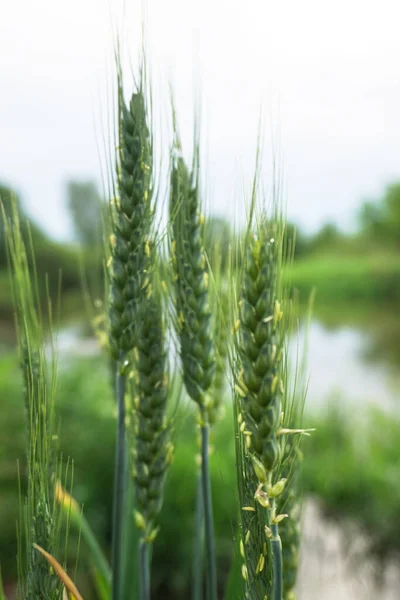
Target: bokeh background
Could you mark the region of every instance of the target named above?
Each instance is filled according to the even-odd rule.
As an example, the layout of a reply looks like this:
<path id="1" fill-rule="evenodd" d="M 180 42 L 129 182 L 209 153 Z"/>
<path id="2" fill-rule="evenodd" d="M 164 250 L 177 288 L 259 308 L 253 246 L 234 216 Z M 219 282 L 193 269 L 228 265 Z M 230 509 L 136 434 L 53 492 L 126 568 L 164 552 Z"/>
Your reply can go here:
<path id="1" fill-rule="evenodd" d="M 95 340 L 82 294 L 80 264 L 85 264 L 90 292 L 100 313 L 103 295 L 100 203 L 108 198 L 108 164 L 114 150 L 113 124 L 114 86 L 113 46 L 119 33 L 128 88 L 138 62 L 142 21 L 145 17 L 149 65 L 154 91 L 154 113 L 158 162 L 168 163 L 170 83 L 186 148 L 190 152 L 195 113 L 201 115 L 204 175 L 204 200 L 209 225 L 208 248 L 218 239 L 227 247 L 245 219 L 245 201 L 254 167 L 258 131 L 261 123 L 263 144 L 262 173 L 267 199 L 273 196 L 273 182 L 278 172 L 290 227 L 297 230 L 295 261 L 289 272 L 304 308 L 312 289 L 317 289 L 308 336 L 306 424 L 318 428 L 304 446 L 304 532 L 299 597 L 305 599 L 395 598 L 400 579 L 400 413 L 400 134 L 399 7 L 395 0 L 339 0 L 334 3 L 256 0 L 238 1 L 148 0 L 144 9 L 135 1 L 73 0 L 67 2 L 16 0 L 0 10 L 0 193 L 7 211 L 11 191 L 17 194 L 21 214 L 29 219 L 41 281 L 48 274 L 51 293 L 56 296 L 60 268 L 62 272 L 57 407 L 61 451 L 74 459 L 74 492 L 107 553 L 109 549 L 115 414 L 107 360 Z M 3 228 L 0 224 L 0 565 L 11 599 L 16 578 L 16 522 L 18 511 L 17 461 L 24 462 L 24 417 Z M 194 416 L 184 411 L 177 430 L 177 452 L 168 483 L 160 537 L 154 547 L 154 598 L 186 598 L 190 587 L 196 441 L 193 431 Z M 228 394 L 226 417 L 215 432 L 212 466 L 220 572 L 227 574 L 231 563 L 236 514 L 234 454 L 231 417 Z M 299 313 L 299 330 L 291 334 L 292 357 L 306 343 L 303 310 Z M 89 596 L 88 563 L 82 546 L 80 576 Z M 163 171 L 160 167 L 160 194 L 163 201 Z"/>

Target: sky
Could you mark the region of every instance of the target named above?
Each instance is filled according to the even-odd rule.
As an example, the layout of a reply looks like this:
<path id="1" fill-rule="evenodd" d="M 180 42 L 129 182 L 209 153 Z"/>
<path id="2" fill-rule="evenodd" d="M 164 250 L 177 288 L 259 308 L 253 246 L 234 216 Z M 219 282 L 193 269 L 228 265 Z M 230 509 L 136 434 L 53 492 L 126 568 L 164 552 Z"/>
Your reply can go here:
<path id="1" fill-rule="evenodd" d="M 274 163 L 283 179 L 282 191 L 289 218 L 307 231 L 313 231 L 329 220 L 346 229 L 354 227 L 358 208 L 364 199 L 380 197 L 386 185 L 400 178 L 400 37 L 398 33 L 400 6 L 396 0 L 273 0 L 71 0 L 64 2 L 57 0 L 0 0 L 0 180 L 19 190 L 28 212 L 54 237 L 68 240 L 73 232 L 66 208 L 65 183 L 69 180 L 95 179 L 101 187 L 104 176 L 104 154 L 114 152 L 109 123 L 113 123 L 113 49 L 117 31 L 121 41 L 127 89 L 132 88 L 133 75 L 141 42 L 141 22 L 145 15 L 147 48 L 154 91 L 154 122 L 165 147 L 170 129 L 169 90 L 172 86 L 181 133 L 189 152 L 195 106 L 200 106 L 205 179 L 205 203 L 209 211 L 234 219 L 241 212 L 250 187 L 260 120 L 262 124 L 262 169 L 267 198 L 272 192 Z"/>

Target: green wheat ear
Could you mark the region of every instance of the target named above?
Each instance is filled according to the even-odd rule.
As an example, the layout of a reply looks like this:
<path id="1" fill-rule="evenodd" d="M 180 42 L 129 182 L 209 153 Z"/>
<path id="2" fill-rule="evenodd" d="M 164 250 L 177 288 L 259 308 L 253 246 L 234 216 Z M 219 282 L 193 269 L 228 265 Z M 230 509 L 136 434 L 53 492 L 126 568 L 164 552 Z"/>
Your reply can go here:
<path id="1" fill-rule="evenodd" d="M 21 232 L 18 212 L 15 203 L 10 221 L 3 212 L 17 327 L 21 369 L 23 374 L 26 415 L 27 445 L 27 468 L 28 480 L 27 495 L 22 507 L 22 530 L 25 530 L 24 549 L 19 538 L 19 590 L 23 597 L 32 600 L 45 597 L 51 600 L 58 600 L 62 595 L 61 585 L 57 577 L 50 571 L 46 559 L 34 550 L 33 543 L 38 544 L 53 554 L 57 552 L 60 525 L 59 514 L 54 501 L 54 488 L 56 468 L 52 445 L 52 417 L 56 375 L 56 368 L 54 356 L 51 361 L 52 373 L 51 381 L 48 383 L 48 366 L 45 354 L 44 326 L 41 317 L 41 312 L 34 274 L 31 278 L 30 272 L 35 273 L 33 250 L 28 258 Z"/>
<path id="2" fill-rule="evenodd" d="M 238 347 L 241 369 L 236 378 L 236 388 L 241 398 L 242 411 L 250 437 L 249 449 L 262 464 L 266 472 L 271 474 L 279 458 L 279 446 L 277 435 L 281 415 L 282 383 L 281 377 L 284 336 L 282 325 L 282 312 L 279 296 L 280 243 L 276 226 L 272 226 L 264 219 L 258 227 L 257 233 L 250 239 L 246 259 L 239 303 L 240 321 L 238 328 Z"/>
<path id="3" fill-rule="evenodd" d="M 170 432 L 166 414 L 169 388 L 168 381 L 165 329 L 161 286 L 156 277 L 154 260 L 152 256 L 152 268 L 149 274 L 149 282 L 145 288 L 146 296 L 140 308 L 138 316 L 137 347 L 135 353 L 133 386 L 133 402 L 131 418 L 132 441 L 131 445 L 136 507 L 138 511 L 137 520 L 144 532 L 144 536 L 151 539 L 154 535 L 155 520 L 161 509 L 165 476 L 172 457 L 173 448 L 170 438 Z"/>
<path id="4" fill-rule="evenodd" d="M 119 91 L 120 112 L 119 117 L 119 157 L 117 182 L 119 195 L 112 208 L 111 266 L 110 289 L 110 345 L 113 356 L 116 360 L 123 354 L 132 350 L 135 344 L 134 322 L 143 282 L 145 278 L 147 261 L 146 246 L 150 230 L 152 209 L 151 203 L 152 142 L 147 122 L 148 116 L 142 87 L 132 95 L 128 108 L 122 98 L 122 86 Z"/>
<path id="5" fill-rule="evenodd" d="M 211 311 L 209 303 L 209 277 L 203 245 L 201 216 L 199 210 L 199 186 L 196 172 L 190 175 L 183 159 L 179 157 L 173 160 L 171 179 L 170 210 L 172 225 L 172 259 L 175 279 L 177 327 L 180 344 L 180 353 L 183 369 L 183 380 L 189 396 L 203 408 L 202 415 L 206 418 L 209 399 L 209 391 L 212 385 L 216 368 L 214 343 L 212 338 L 211 319 Z"/>
<path id="6" fill-rule="evenodd" d="M 263 600 L 271 594 L 274 600 L 281 600 L 282 590 L 282 573 L 281 544 L 278 531 L 277 497 L 283 492 L 285 482 L 280 479 L 281 446 L 279 434 L 284 387 L 283 380 L 283 355 L 285 335 L 285 323 L 283 319 L 281 274 L 283 225 L 277 217 L 270 220 L 261 214 L 252 230 L 251 222 L 245 241 L 245 248 L 238 292 L 238 317 L 234 326 L 235 344 L 234 371 L 237 443 L 238 484 L 241 501 L 241 541 L 246 597 Z"/>

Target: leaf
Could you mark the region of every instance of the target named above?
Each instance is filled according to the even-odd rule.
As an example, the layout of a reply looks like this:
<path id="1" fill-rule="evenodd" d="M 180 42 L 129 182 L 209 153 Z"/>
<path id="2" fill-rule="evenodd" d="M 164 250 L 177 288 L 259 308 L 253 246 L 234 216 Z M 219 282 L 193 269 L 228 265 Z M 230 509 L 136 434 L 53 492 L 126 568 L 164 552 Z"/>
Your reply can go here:
<path id="1" fill-rule="evenodd" d="M 34 543 L 33 546 L 44 556 L 56 573 L 59 578 L 62 582 L 69 593 L 77 600 L 83 600 L 83 599 L 75 585 L 62 567 L 54 557 L 38 545 Z"/>
<path id="2" fill-rule="evenodd" d="M 105 580 L 102 573 L 95 568 L 92 573 L 93 580 L 99 600 L 110 600 L 111 595 L 110 594 L 110 586 L 109 582 Z"/>
<path id="3" fill-rule="evenodd" d="M 97 582 L 101 580 L 101 584 L 104 589 L 104 599 L 111 596 L 111 570 L 108 562 L 102 550 L 98 541 L 82 511 L 74 498 L 57 482 L 56 487 L 56 498 L 65 515 L 71 519 L 71 523 L 81 532 L 82 537 L 90 551 L 91 560 L 95 569 L 95 582 L 97 587 Z"/>

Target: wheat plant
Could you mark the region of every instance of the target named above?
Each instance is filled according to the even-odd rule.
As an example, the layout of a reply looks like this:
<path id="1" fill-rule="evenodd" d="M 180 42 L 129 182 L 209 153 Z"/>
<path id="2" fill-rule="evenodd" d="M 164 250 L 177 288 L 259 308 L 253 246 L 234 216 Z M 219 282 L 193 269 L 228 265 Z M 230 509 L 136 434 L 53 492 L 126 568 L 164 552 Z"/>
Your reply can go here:
<path id="1" fill-rule="evenodd" d="M 150 228 L 152 149 L 145 95 L 145 85 L 143 76 L 137 90 L 132 96 L 128 107 L 125 103 L 121 77 L 119 77 L 118 94 L 119 122 L 118 136 L 117 189 L 118 195 L 111 208 L 111 220 L 113 233 L 111 239 L 110 286 L 110 306 L 109 310 L 110 330 L 110 346 L 112 355 L 116 362 L 116 390 L 118 414 L 113 511 L 112 576 L 112 599 L 119 600 L 122 583 L 122 554 L 124 511 L 125 507 L 127 455 L 125 422 L 126 418 L 125 398 L 128 367 L 128 355 L 135 348 L 137 340 L 136 321 L 139 306 L 143 293 L 142 286 L 147 268 L 148 259 L 146 250 Z"/>
<path id="2" fill-rule="evenodd" d="M 57 372 L 54 348 L 50 346 L 50 362 L 47 357 L 43 330 L 44 324 L 34 272 L 34 252 L 29 246 L 29 239 L 25 241 L 22 236 L 18 211 L 14 201 L 11 218 L 7 219 L 3 212 L 17 327 L 20 362 L 23 378 L 26 421 L 27 477 L 28 486 L 26 496 L 22 501 L 21 512 L 21 524 L 19 530 L 19 595 L 30 600 L 44 597 L 50 600 L 59 600 L 62 595 L 62 587 L 59 579 L 50 568 L 47 561 L 36 547 L 45 548 L 51 554 L 58 552 L 60 529 L 60 515 L 56 505 L 54 491 L 55 479 L 59 474 L 53 440 L 54 431 L 53 422 L 53 410 Z"/>
<path id="3" fill-rule="evenodd" d="M 199 152 L 196 148 L 192 172 L 189 171 L 180 153 L 180 143 L 177 141 L 171 169 L 170 206 L 171 257 L 173 266 L 175 289 L 175 323 L 179 344 L 184 383 L 189 397 L 198 405 L 201 436 L 201 481 L 203 493 L 203 501 L 207 563 L 207 591 L 209 600 L 217 600 L 217 580 L 212 503 L 209 469 L 209 437 L 210 417 L 213 413 L 212 389 L 216 368 L 215 345 L 212 329 L 212 313 L 209 301 L 209 276 L 203 242 L 202 220 L 200 210 Z"/>

